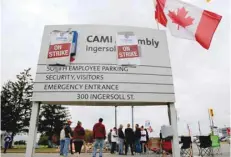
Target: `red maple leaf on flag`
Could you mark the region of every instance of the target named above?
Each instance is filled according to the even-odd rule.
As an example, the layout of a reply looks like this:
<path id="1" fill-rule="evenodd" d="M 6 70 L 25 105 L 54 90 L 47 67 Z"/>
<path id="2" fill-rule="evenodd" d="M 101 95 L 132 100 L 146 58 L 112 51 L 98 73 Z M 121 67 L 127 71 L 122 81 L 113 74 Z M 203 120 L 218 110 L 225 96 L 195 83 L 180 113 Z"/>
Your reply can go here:
<path id="1" fill-rule="evenodd" d="M 178 8 L 177 13 L 176 13 L 173 11 L 169 11 L 168 16 L 171 18 L 172 22 L 178 25 L 178 29 L 179 31 L 179 26 L 183 27 L 184 29 L 187 25 L 188 26 L 193 24 L 193 20 L 195 20 L 193 18 L 189 16 L 186 18 L 187 13 L 188 15 L 188 10 L 187 12 L 183 6 L 182 8 Z"/>

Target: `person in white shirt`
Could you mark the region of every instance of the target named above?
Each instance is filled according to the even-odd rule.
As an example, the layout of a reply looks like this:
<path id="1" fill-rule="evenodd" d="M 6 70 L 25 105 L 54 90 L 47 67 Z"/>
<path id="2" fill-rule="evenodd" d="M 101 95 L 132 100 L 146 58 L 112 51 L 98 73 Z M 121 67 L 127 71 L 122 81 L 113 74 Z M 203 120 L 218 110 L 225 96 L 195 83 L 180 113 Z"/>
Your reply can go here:
<path id="1" fill-rule="evenodd" d="M 116 145 L 118 140 L 117 137 L 118 139 L 117 131 L 116 127 L 114 127 L 112 132 L 111 135 L 111 144 L 112 142 L 111 150 L 111 154 L 114 154 L 115 148 L 116 150 Z"/>
<path id="2" fill-rule="evenodd" d="M 65 130 L 64 130 L 66 125 L 64 125 L 63 128 L 60 133 L 60 155 L 64 155 L 63 150 L 65 142 Z"/>
<path id="3" fill-rule="evenodd" d="M 146 146 L 145 145 L 147 140 L 146 135 L 147 137 L 146 131 L 145 131 L 143 126 L 141 126 L 141 140 L 140 138 L 141 146 L 141 152 L 144 153 L 142 152 L 146 153 Z"/>

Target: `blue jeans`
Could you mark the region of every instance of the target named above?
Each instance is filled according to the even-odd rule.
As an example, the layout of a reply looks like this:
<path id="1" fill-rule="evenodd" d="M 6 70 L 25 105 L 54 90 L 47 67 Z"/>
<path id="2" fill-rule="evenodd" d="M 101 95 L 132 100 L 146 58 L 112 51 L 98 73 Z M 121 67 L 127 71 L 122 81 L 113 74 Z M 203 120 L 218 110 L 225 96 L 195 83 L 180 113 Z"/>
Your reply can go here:
<path id="1" fill-rule="evenodd" d="M 99 147 L 100 151 L 100 152 L 99 156 L 102 157 L 103 146 L 104 144 L 104 139 L 96 139 L 94 143 L 94 146 L 92 156 L 95 157 L 96 157 L 97 148 Z"/>
<path id="2" fill-rule="evenodd" d="M 137 153 L 141 153 L 141 148 L 140 139 L 136 139 L 135 142 L 135 152 Z"/>
<path id="3" fill-rule="evenodd" d="M 123 154 L 123 149 L 124 143 L 124 139 L 119 138 L 119 154 Z"/>
<path id="4" fill-rule="evenodd" d="M 60 155 L 63 155 L 64 154 L 64 150 L 65 140 L 63 139 L 61 140 L 60 141 Z"/>
<path id="5" fill-rule="evenodd" d="M 68 156 L 69 148 L 70 142 L 70 138 L 66 138 L 64 139 L 65 143 L 64 141 L 63 155 L 66 157 Z"/>

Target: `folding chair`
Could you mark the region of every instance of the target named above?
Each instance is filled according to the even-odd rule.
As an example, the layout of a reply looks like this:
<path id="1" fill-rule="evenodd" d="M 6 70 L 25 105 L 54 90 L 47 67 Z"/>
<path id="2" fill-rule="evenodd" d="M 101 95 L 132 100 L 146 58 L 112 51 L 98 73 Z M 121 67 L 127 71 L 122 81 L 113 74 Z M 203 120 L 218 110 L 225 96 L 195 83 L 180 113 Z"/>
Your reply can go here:
<path id="1" fill-rule="evenodd" d="M 152 138 L 147 142 L 146 146 L 147 150 L 147 155 L 152 154 L 150 153 L 159 154 L 161 153 L 160 138 Z"/>
<path id="2" fill-rule="evenodd" d="M 222 155 L 221 148 L 220 139 L 219 141 L 219 136 L 215 135 L 211 135 L 210 137 L 212 142 L 212 152 L 213 156 L 214 154 L 218 155 Z"/>
<path id="3" fill-rule="evenodd" d="M 182 157 L 193 157 L 192 143 L 191 138 L 190 136 L 181 136 L 181 141 L 179 142 L 183 144 L 181 147 L 181 152 L 180 153 Z"/>
<path id="4" fill-rule="evenodd" d="M 200 143 L 198 149 L 199 147 L 199 155 L 203 156 L 202 157 L 206 155 L 210 155 L 208 156 L 212 155 L 211 151 L 212 153 L 212 142 L 210 138 L 210 136 L 199 136 L 199 139 Z"/>
<path id="5" fill-rule="evenodd" d="M 166 155 L 171 155 L 172 153 L 172 144 L 171 140 L 167 140 L 165 139 L 163 140 L 162 140 L 161 144 L 162 154 L 166 153 Z"/>

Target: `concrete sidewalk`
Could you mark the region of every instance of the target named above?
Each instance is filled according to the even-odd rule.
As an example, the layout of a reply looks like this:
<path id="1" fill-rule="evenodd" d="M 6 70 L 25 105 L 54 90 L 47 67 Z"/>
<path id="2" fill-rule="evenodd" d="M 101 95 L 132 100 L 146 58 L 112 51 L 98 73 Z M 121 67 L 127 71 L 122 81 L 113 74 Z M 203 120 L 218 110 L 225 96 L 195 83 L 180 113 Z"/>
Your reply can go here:
<path id="1" fill-rule="evenodd" d="M 222 155 L 215 155 L 215 157 L 230 157 L 230 145 L 228 144 L 222 144 L 221 149 Z M 59 157 L 61 156 L 57 153 L 36 153 L 34 157 Z M 10 153 L 6 154 L 1 154 L 1 157 L 25 157 L 25 154 L 23 153 Z M 135 157 L 128 154 L 127 156 L 123 155 L 123 156 L 115 154 L 116 155 L 112 155 L 109 153 L 105 153 L 104 152 L 103 157 L 118 157 L 116 156 L 125 157 Z M 198 150 L 195 144 L 193 147 L 193 153 L 194 157 L 198 157 Z M 149 154 L 143 154 L 141 155 L 135 155 L 135 156 L 146 157 L 159 156 L 157 155 L 151 154 L 147 155 Z M 84 153 L 79 157 L 92 157 L 92 154 L 90 153 Z M 76 157 L 73 155 L 69 154 L 69 157 Z M 98 153 L 97 156 L 98 157 Z"/>

